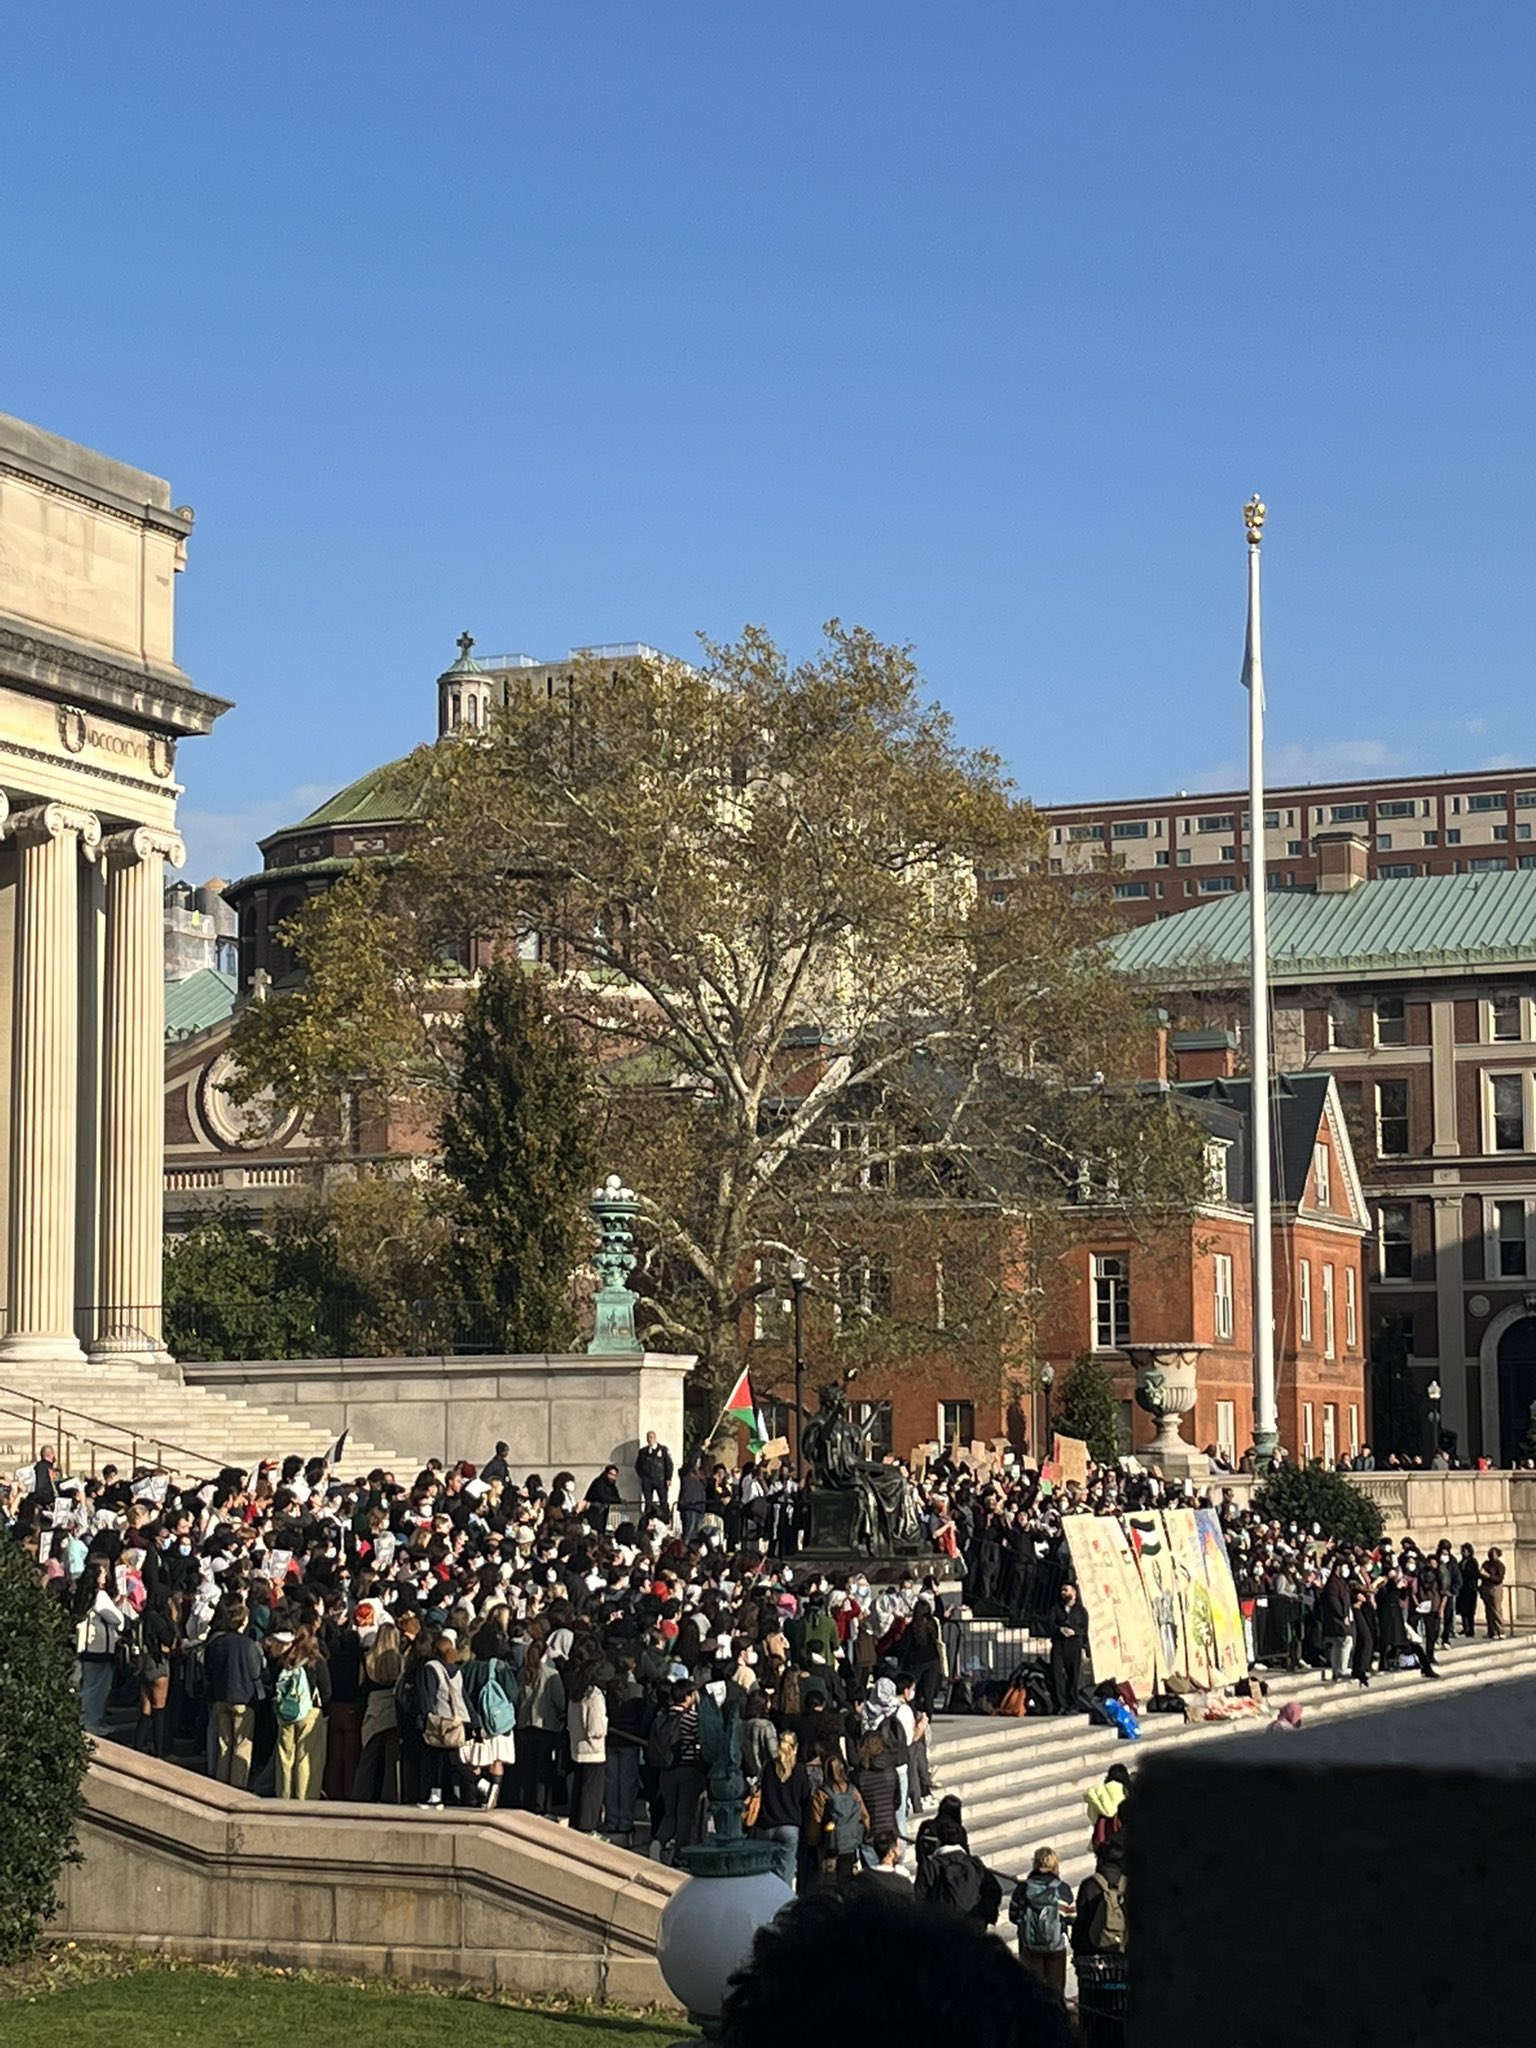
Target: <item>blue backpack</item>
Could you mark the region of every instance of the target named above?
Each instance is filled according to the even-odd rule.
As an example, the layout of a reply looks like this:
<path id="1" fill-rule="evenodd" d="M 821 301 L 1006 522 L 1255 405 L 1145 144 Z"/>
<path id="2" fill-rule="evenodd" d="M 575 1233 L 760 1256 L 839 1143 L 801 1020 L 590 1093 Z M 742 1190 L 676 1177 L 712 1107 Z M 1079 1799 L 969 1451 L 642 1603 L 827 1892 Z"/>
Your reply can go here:
<path id="1" fill-rule="evenodd" d="M 477 1713 L 481 1724 L 489 1736 L 503 1736 L 514 1733 L 516 1725 L 515 1703 L 502 1683 L 497 1662 L 493 1660 L 488 1664 L 476 1705 Z"/>

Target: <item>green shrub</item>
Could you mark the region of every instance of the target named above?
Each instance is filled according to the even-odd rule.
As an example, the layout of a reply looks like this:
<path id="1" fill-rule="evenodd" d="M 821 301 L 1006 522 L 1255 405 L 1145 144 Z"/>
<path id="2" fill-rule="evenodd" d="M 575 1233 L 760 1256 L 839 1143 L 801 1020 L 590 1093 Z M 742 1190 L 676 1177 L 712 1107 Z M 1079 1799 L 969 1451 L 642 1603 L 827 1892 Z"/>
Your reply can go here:
<path id="1" fill-rule="evenodd" d="M 1316 1523 L 1326 1536 L 1357 1546 L 1374 1547 L 1381 1542 L 1384 1530 L 1383 1519 L 1378 1505 L 1337 1472 L 1314 1468 L 1288 1468 L 1266 1475 L 1254 1493 L 1253 1511 L 1271 1520 L 1291 1521 L 1308 1530 Z"/>
<path id="2" fill-rule="evenodd" d="M 1072 1364 L 1059 1385 L 1051 1409 L 1052 1432 L 1086 1441 L 1090 1457 L 1097 1463 L 1113 1464 L 1119 1456 L 1119 1410 L 1110 1376 L 1101 1362 L 1085 1353 Z"/>
<path id="3" fill-rule="evenodd" d="M 73 1678 L 73 1636 L 68 1614 L 43 1588 L 34 1559 L 8 1536 L 0 1536 L 0 1965 L 18 1960 L 30 1949 L 41 1923 L 57 1909 L 57 1882 L 64 1862 L 76 1860 L 74 1831 L 88 1755 Z"/>

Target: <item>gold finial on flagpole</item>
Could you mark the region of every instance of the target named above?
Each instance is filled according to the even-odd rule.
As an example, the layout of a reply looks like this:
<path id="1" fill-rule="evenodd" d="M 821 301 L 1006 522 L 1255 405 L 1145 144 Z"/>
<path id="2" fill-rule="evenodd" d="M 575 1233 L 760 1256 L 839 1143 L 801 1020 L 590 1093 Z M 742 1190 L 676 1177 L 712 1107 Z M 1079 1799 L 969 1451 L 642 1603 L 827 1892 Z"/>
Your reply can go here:
<path id="1" fill-rule="evenodd" d="M 1255 548 L 1260 545 L 1267 508 L 1255 493 L 1243 508 L 1243 513 L 1248 545 Z"/>

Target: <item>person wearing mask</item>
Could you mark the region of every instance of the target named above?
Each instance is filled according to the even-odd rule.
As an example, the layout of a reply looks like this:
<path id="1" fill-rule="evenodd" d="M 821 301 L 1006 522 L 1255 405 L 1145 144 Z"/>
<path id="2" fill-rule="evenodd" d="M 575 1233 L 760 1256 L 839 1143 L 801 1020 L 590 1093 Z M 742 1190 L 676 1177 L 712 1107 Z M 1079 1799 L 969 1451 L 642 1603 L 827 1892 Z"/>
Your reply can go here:
<path id="1" fill-rule="evenodd" d="M 566 1731 L 574 1771 L 570 1810 L 571 1830 L 595 1835 L 602 1822 L 608 1732 L 607 1699 L 600 1680 L 602 1666 L 589 1658 L 574 1671 L 567 1665 L 566 1689 L 567 1699 Z"/>
<path id="2" fill-rule="evenodd" d="M 1076 1914 L 1072 1891 L 1060 1876 L 1060 1864 L 1055 1850 L 1049 1846 L 1036 1849 L 1030 1875 L 1017 1887 L 1010 1902 L 1010 1921 L 1018 1928 L 1019 1960 L 1061 1998 L 1065 1998 L 1068 1933 Z"/>
<path id="3" fill-rule="evenodd" d="M 563 1680 L 551 1661 L 546 1637 L 541 1633 L 531 1634 L 524 1653 L 517 1710 L 517 1755 L 518 1805 L 528 1812 L 547 1815 L 555 1804 L 559 1738 L 565 1724 L 566 1702 Z"/>
<path id="4" fill-rule="evenodd" d="M 265 1697 L 266 1660 L 259 1644 L 248 1633 L 249 1613 L 243 1601 L 236 1595 L 219 1603 L 203 1655 L 204 1681 L 211 1714 L 211 1732 L 214 1750 L 212 1774 L 215 1780 L 241 1790 L 249 1786 L 258 1701 Z"/>
<path id="5" fill-rule="evenodd" d="M 1459 1563 L 1460 1578 L 1454 1605 L 1460 1634 L 1469 1640 L 1475 1636 L 1480 1574 L 1475 1550 L 1471 1543 L 1463 1543 L 1460 1550 Z"/>
<path id="6" fill-rule="evenodd" d="M 166 1709 L 171 1679 L 171 1660 L 177 1645 L 177 1623 L 173 1607 L 179 1612 L 180 1596 L 168 1595 L 159 1584 L 139 1618 L 138 1646 L 134 1658 L 134 1673 L 138 1688 L 138 1712 L 134 1750 L 164 1760 L 170 1752 Z"/>
<path id="7" fill-rule="evenodd" d="M 363 1704 L 362 1647 L 360 1632 L 349 1615 L 346 1598 L 337 1593 L 327 1600 L 321 1640 L 331 1682 L 331 1700 L 327 1718 L 327 1749 L 324 1788 L 326 1798 L 340 1802 L 348 1798 L 360 1763 Z"/>
<path id="8" fill-rule="evenodd" d="M 913 1678 L 916 1710 L 931 1719 L 943 1673 L 942 1649 L 939 1628 L 932 1605 L 924 1598 L 916 1602 L 911 1620 L 898 1645 L 897 1660 L 902 1673 Z"/>
<path id="9" fill-rule="evenodd" d="M 659 1717 L 648 1743 L 648 1756 L 658 1773 L 660 1816 L 652 1847 L 653 1856 L 664 1862 L 676 1862 L 678 1852 L 700 1839 L 705 1782 L 698 1728 L 698 1689 L 690 1679 L 678 1679 L 673 1683 L 670 1707 Z"/>
<path id="10" fill-rule="evenodd" d="M 275 1796 L 280 1799 L 317 1800 L 322 1796 L 326 1746 L 325 1712 L 330 1698 L 329 1672 L 314 1630 L 303 1626 L 293 1632 L 278 1656 L 274 1692 L 274 1710 L 277 1724 Z"/>
<path id="11" fill-rule="evenodd" d="M 791 1730 L 779 1735 L 775 1757 L 760 1779 L 761 1794 L 754 1833 L 774 1846 L 776 1873 L 791 1887 L 796 1883 L 800 1847 L 805 1837 L 812 1791 L 809 1774 L 800 1759 L 797 1735 Z"/>
<path id="12" fill-rule="evenodd" d="M 1354 1633 L 1352 1594 L 1342 1567 L 1336 1563 L 1317 1601 L 1317 1620 L 1325 1661 L 1321 1675 L 1322 1683 L 1339 1682 L 1347 1675 L 1352 1652 Z"/>

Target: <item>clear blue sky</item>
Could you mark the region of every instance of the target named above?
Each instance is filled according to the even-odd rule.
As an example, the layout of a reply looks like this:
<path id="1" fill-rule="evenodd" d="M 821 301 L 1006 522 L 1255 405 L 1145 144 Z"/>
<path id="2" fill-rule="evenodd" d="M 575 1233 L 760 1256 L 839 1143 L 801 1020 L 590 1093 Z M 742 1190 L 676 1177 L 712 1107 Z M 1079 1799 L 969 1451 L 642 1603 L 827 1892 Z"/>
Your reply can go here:
<path id="1" fill-rule="evenodd" d="M 768 5 L 286 0 L 263 6 L 14 7 L 0 35 L 7 128 L 0 188 L 0 407 L 163 473 L 199 516 L 179 602 L 183 666 L 239 708 L 183 756 L 194 870 L 253 866 L 255 836 L 433 730 L 433 680 L 466 624 L 489 651 L 638 637 L 678 651 L 757 619 L 800 652 L 831 614 L 910 642 L 967 739 L 995 745 L 1042 801 L 1213 782 L 1241 762 L 1241 501 L 1256 487 L 1269 501 L 1267 649 L 1273 744 L 1282 773 L 1427 769 L 1536 758 L 1527 501 L 1532 467 L 1535 13 L 1528 4 L 1054 5 L 1017 0 L 774 0 Z"/>

